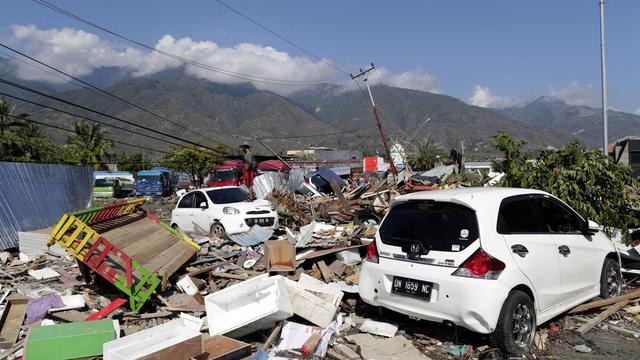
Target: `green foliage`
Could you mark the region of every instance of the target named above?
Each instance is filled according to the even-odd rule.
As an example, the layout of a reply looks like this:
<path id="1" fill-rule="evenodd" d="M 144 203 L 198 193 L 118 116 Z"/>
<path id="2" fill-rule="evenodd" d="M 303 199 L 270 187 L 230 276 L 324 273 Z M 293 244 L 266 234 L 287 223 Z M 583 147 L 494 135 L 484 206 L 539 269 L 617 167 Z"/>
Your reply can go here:
<path id="1" fill-rule="evenodd" d="M 170 147 L 170 154 L 166 155 L 163 162 L 165 166 L 175 171 L 185 172 L 196 178 L 201 182 L 206 175 L 213 170 L 214 165 L 222 162 L 226 152 L 225 147 L 218 146 L 215 151 L 204 149 L 193 145 L 189 145 L 184 147 Z"/>
<path id="2" fill-rule="evenodd" d="M 67 141 L 68 144 L 76 149 L 79 153 L 81 164 L 92 165 L 96 168 L 100 168 L 100 163 L 106 158 L 108 150 L 112 147 L 113 143 L 109 140 L 105 139 L 106 132 L 102 129 L 100 124 L 96 123 L 89 124 L 83 120 L 74 124 L 74 134 L 68 136 Z"/>
<path id="3" fill-rule="evenodd" d="M 443 149 L 436 143 L 429 140 L 421 140 L 415 146 L 415 152 L 410 156 L 409 162 L 412 169 L 416 171 L 426 171 L 432 169 L 440 159 L 444 157 L 445 153 Z"/>
<path id="4" fill-rule="evenodd" d="M 640 209 L 640 186 L 637 180 L 632 178 L 630 168 L 611 162 L 606 163 L 601 151 L 587 149 L 577 141 L 572 142 L 557 150 L 543 151 L 534 159 L 520 150 L 524 142 L 513 140 L 509 134 L 501 132 L 492 137 L 491 143 L 504 153 L 504 160 L 495 162 L 496 170 L 506 173 L 498 185 L 503 186 L 540 189 L 557 196 L 577 211 L 585 218 L 596 222 L 605 227 L 606 232 L 610 234 L 613 229 L 621 229 L 625 240 L 629 240 L 628 227 L 640 220 L 633 216 L 632 209 Z"/>
<path id="5" fill-rule="evenodd" d="M 481 187 L 487 182 L 488 178 L 485 176 L 475 173 L 471 173 L 463 172 L 461 173 L 456 173 L 446 174 L 443 178 L 444 181 L 449 184 L 457 183 L 462 184 L 466 186 Z"/>
<path id="6" fill-rule="evenodd" d="M 141 170 L 148 170 L 153 167 L 155 162 L 145 161 L 142 154 L 138 153 L 124 153 L 116 156 L 114 162 L 118 164 L 118 169 L 122 171 L 137 172 Z"/>

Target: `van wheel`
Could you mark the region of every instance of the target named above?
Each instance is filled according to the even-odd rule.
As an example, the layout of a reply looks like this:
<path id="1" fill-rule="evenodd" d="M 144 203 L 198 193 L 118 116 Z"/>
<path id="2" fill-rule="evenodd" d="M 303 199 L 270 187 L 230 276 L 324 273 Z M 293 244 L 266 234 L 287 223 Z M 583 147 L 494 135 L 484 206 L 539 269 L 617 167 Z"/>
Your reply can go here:
<path id="1" fill-rule="evenodd" d="M 536 314 L 532 299 L 525 293 L 519 290 L 515 290 L 509 294 L 502 307 L 495 331 L 491 334 L 492 342 L 496 344 L 503 352 L 511 356 L 521 356 L 529 353 L 533 342 L 536 329 Z"/>
<path id="2" fill-rule="evenodd" d="M 602 271 L 600 280 L 601 288 L 600 297 L 604 299 L 614 297 L 620 295 L 621 291 L 622 277 L 621 279 L 620 267 L 617 261 L 607 258 L 604 263 Z"/>
<path id="3" fill-rule="evenodd" d="M 210 232 L 210 234 L 219 238 L 225 238 L 226 236 L 226 232 L 223 225 L 219 222 L 214 222 L 211 227 Z"/>

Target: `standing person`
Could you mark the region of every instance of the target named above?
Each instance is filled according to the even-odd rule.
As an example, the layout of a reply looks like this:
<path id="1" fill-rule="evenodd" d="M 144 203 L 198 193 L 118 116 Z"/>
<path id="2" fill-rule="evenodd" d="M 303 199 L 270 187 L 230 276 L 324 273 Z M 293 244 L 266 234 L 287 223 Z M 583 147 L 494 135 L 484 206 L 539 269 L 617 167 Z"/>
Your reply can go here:
<path id="1" fill-rule="evenodd" d="M 249 193 L 249 201 L 254 201 L 253 182 L 257 165 L 255 157 L 251 150 L 252 147 L 247 143 L 243 143 L 240 147 L 245 156 L 243 156 L 245 168 L 243 179 L 243 183 L 247 186 Z"/>

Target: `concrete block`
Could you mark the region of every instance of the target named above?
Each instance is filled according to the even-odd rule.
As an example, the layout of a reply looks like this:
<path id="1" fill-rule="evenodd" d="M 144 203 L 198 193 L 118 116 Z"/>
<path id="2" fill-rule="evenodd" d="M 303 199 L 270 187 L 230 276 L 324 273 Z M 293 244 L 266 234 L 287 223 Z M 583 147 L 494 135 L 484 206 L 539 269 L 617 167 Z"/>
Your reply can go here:
<path id="1" fill-rule="evenodd" d="M 293 315 L 293 311 L 285 282 L 282 276 L 269 277 L 262 275 L 242 282 L 211 294 L 205 297 L 205 307 L 207 315 L 210 335 L 213 336 L 226 334 L 231 337 L 240 337 L 261 329 L 271 328 L 278 321 L 286 319 Z"/>

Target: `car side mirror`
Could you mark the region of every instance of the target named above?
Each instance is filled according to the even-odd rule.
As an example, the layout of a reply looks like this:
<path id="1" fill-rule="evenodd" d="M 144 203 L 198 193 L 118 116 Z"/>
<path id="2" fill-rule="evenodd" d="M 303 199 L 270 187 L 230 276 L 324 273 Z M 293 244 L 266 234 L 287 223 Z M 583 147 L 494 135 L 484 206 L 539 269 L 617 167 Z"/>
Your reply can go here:
<path id="1" fill-rule="evenodd" d="M 600 229 L 599 225 L 595 222 L 591 220 L 589 220 L 585 223 L 585 227 L 583 231 L 585 234 L 586 235 L 593 235 L 600 231 Z"/>
<path id="2" fill-rule="evenodd" d="M 204 209 L 208 208 L 208 204 L 205 202 L 201 202 L 200 204 L 200 208 L 203 209 Z"/>

